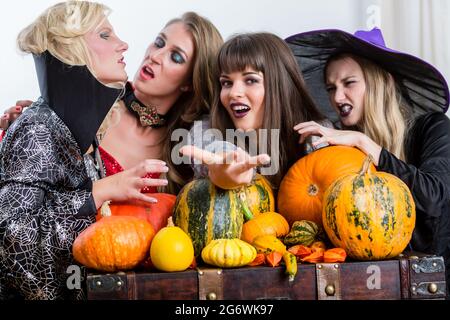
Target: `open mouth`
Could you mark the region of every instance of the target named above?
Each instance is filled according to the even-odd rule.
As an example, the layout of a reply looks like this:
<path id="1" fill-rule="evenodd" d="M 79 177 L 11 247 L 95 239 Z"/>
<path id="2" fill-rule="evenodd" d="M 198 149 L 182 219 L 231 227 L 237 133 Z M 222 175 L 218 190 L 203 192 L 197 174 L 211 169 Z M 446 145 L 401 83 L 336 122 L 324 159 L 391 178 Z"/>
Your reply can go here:
<path id="1" fill-rule="evenodd" d="M 235 118 L 242 118 L 246 116 L 251 110 L 252 109 L 248 106 L 244 104 L 238 103 L 234 103 L 230 105 L 230 107 L 231 109 Z"/>
<path id="2" fill-rule="evenodd" d="M 124 58 L 123 56 L 121 59 L 119 59 L 118 63 L 121 64 L 126 65 Z"/>
<path id="3" fill-rule="evenodd" d="M 341 104 L 343 105 L 339 105 L 338 107 L 340 114 L 341 117 L 343 118 L 348 117 L 351 113 L 353 109 L 353 107 L 351 105 L 347 104 Z"/>
<path id="4" fill-rule="evenodd" d="M 141 78 L 145 80 L 153 79 L 155 77 L 154 74 L 153 70 L 148 66 L 143 66 L 140 73 Z"/>

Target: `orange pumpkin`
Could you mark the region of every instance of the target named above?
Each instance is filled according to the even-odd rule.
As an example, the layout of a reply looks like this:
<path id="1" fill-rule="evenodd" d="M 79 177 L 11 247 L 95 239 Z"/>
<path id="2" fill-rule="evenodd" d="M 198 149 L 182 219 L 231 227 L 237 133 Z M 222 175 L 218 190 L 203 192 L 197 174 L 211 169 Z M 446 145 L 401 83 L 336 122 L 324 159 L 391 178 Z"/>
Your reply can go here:
<path id="1" fill-rule="evenodd" d="M 286 218 L 290 225 L 297 221 L 305 220 L 312 221 L 321 226 L 322 222 L 323 195 L 327 189 L 337 178 L 350 173 L 358 173 L 360 170 L 366 156 L 363 152 L 356 148 L 341 146 L 333 146 L 318 150 L 304 157 L 292 166 L 282 181 L 278 194 L 278 212 Z M 374 171 L 376 167 L 372 167 Z"/>
<path id="2" fill-rule="evenodd" d="M 145 219 L 152 224 L 153 228 L 157 232 L 167 225 L 168 218 L 172 216 L 173 208 L 177 197 L 174 195 L 163 193 L 156 193 L 154 194 L 146 194 L 158 200 L 158 203 L 151 203 L 139 200 L 124 202 L 112 202 L 107 204 L 98 210 L 97 221 L 101 219 L 104 216 L 133 216 Z"/>
<path id="3" fill-rule="evenodd" d="M 245 223 L 242 230 L 241 236 L 241 240 L 251 244 L 256 237 L 264 235 L 272 235 L 276 237 L 282 237 L 289 233 L 289 225 L 285 218 L 279 214 L 274 212 L 269 212 L 265 213 L 262 213 L 253 218 Z"/>
<path id="4" fill-rule="evenodd" d="M 76 261 L 89 268 L 109 272 L 115 272 L 121 270 L 133 269 L 149 255 L 150 245 L 155 233 L 152 225 L 145 220 L 140 218 L 123 216 L 113 216 L 104 218 L 90 226 L 77 237 L 73 245 L 73 255 Z"/>
<path id="5" fill-rule="evenodd" d="M 411 239 L 415 224 L 415 204 L 409 189 L 405 183 L 393 175 L 382 172 L 370 172 L 368 168 L 371 161 L 369 157 L 359 174 L 350 174 L 339 179 L 329 187 L 325 195 L 325 205 L 323 211 L 324 228 L 330 239 L 335 246 L 344 249 L 348 256 L 360 260 L 376 260 L 393 258 L 399 255 L 406 247 Z"/>

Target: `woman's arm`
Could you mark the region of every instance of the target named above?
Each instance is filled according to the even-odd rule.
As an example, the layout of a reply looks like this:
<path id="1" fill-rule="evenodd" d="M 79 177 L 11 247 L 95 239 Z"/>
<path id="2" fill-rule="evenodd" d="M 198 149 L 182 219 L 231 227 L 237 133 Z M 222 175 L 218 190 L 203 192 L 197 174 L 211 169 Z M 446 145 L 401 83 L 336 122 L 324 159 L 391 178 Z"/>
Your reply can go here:
<path id="1" fill-rule="evenodd" d="M 417 209 L 432 217 L 440 216 L 442 205 L 450 200 L 450 120 L 443 114 L 435 113 L 421 118 L 415 125 L 414 130 L 410 131 L 411 137 L 410 149 L 407 156 L 409 161 L 413 161 L 414 165 L 400 160 L 388 151 L 384 149 L 381 153 L 378 169 L 395 175 L 404 181 L 409 187 L 414 197 Z"/>

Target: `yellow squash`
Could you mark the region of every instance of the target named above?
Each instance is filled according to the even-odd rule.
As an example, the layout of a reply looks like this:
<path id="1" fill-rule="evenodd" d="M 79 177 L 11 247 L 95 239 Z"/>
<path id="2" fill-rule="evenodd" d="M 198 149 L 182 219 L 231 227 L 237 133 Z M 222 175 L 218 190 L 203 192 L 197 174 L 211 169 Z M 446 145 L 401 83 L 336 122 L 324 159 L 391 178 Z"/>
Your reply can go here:
<path id="1" fill-rule="evenodd" d="M 284 254 L 286 250 L 286 247 L 279 239 L 272 235 L 262 235 L 264 236 L 259 236 L 255 238 L 252 244 L 256 249 L 258 253 L 261 253 L 268 254 L 274 251 L 275 251 L 281 254 Z"/>
<path id="2" fill-rule="evenodd" d="M 204 262 L 211 265 L 223 268 L 232 268 L 246 266 L 254 260 L 256 256 L 256 251 L 254 247 L 247 243 L 239 239 L 218 239 L 210 242 L 202 251 L 201 255 Z"/>

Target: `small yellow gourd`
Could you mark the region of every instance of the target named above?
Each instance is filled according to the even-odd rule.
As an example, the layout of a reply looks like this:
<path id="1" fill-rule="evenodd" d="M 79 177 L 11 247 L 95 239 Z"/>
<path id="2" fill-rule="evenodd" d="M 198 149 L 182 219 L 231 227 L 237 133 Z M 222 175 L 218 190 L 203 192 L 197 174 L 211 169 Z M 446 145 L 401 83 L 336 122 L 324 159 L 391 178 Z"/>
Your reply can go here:
<path id="1" fill-rule="evenodd" d="M 161 229 L 155 236 L 150 247 L 150 255 L 151 261 L 154 267 L 161 271 L 170 272 L 177 272 L 186 270 L 190 265 L 194 259 L 194 248 L 190 237 L 181 229 L 177 227 L 171 226 L 171 222 L 169 222 L 169 226 Z"/>
<path id="2" fill-rule="evenodd" d="M 211 265 L 223 268 L 232 268 L 245 266 L 252 262 L 255 258 L 257 253 L 255 248 L 249 244 L 239 239 L 218 239 L 210 242 L 202 251 L 201 255 L 204 262 Z"/>
<path id="3" fill-rule="evenodd" d="M 270 254 L 271 252 L 275 251 L 283 255 L 284 254 L 286 250 L 286 246 L 276 237 L 272 235 L 262 235 L 264 236 L 259 236 L 255 238 L 252 244 L 256 249 L 258 253 Z"/>

